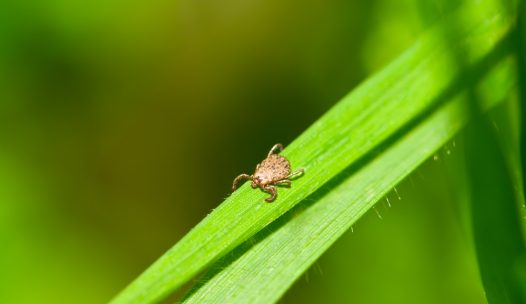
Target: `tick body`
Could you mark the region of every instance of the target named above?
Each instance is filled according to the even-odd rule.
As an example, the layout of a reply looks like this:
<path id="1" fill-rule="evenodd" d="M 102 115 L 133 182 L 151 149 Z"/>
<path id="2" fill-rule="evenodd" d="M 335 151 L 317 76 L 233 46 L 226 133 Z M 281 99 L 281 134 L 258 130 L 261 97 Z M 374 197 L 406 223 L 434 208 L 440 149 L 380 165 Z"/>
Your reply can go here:
<path id="1" fill-rule="evenodd" d="M 244 179 L 252 180 L 251 185 L 252 188 L 258 188 L 272 195 L 264 200 L 268 202 L 273 202 L 277 196 L 277 191 L 276 186 L 282 186 L 291 187 L 291 179 L 304 173 L 304 169 L 297 170 L 291 173 L 291 169 L 290 162 L 284 157 L 278 154 L 283 150 L 283 146 L 278 143 L 272 147 L 267 156 L 261 163 L 257 165 L 255 171 L 252 175 L 242 174 L 236 177 L 233 182 L 232 191 L 235 191 L 239 182 Z"/>

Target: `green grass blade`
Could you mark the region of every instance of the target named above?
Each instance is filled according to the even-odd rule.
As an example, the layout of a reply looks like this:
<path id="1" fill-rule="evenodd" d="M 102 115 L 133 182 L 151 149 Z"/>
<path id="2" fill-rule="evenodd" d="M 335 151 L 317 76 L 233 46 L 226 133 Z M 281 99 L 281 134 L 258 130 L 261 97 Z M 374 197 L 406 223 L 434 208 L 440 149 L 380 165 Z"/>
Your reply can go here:
<path id="1" fill-rule="evenodd" d="M 520 154 L 522 185 L 522 198 L 524 203 L 526 200 L 525 194 L 526 188 L 526 1 L 520 1 L 518 12 L 518 18 L 515 30 L 515 54 L 517 58 L 518 68 L 519 90 L 519 98 L 520 102 L 519 106 L 521 110 L 519 130 L 520 136 Z M 526 299 L 526 260 L 522 264 L 517 266 L 518 270 L 518 275 L 522 289 L 522 297 Z M 526 231 L 525 225 L 523 222 L 523 231 Z"/>
<path id="2" fill-rule="evenodd" d="M 517 280 L 517 267 L 523 266 L 526 259 L 526 250 L 524 246 L 518 206 L 514 188 L 514 183 L 504 156 L 500 147 L 500 143 L 487 122 L 479 114 L 471 123 L 468 135 L 468 151 L 467 155 L 468 173 L 471 189 L 471 208 L 474 238 L 481 275 L 487 298 L 489 303 L 525 303 L 526 299 L 522 298 L 521 286 Z"/>
<path id="3" fill-rule="evenodd" d="M 524 243 L 524 232 L 521 222 L 520 208 L 524 208 L 522 186 L 520 179 L 519 150 L 512 148 L 516 139 L 514 135 L 521 133 L 514 130 L 516 126 L 509 123 L 505 132 L 496 132 L 493 121 L 480 110 L 479 95 L 476 91 L 470 91 L 470 108 L 473 117 L 467 129 L 467 149 L 466 158 L 468 182 L 469 186 L 472 228 L 479 268 L 487 299 L 489 303 L 526 303 L 526 296 L 524 282 L 524 275 L 526 263 L 526 247 Z M 519 96 L 523 99 L 524 87 L 524 66 L 523 41 L 521 41 L 523 10 L 521 8 L 518 18 L 517 25 L 513 30 L 513 34 L 519 85 Z M 509 110 L 504 113 L 504 122 L 513 121 L 512 114 Z"/>
<path id="4" fill-rule="evenodd" d="M 479 101 L 481 94 L 473 89 L 468 94 L 469 107 L 472 114 L 472 118 L 467 129 L 467 151 L 466 155 L 467 173 L 470 197 L 472 230 L 480 272 L 488 303 L 526 303 L 523 276 L 526 263 L 526 252 L 520 210 L 523 200 L 522 186 L 520 179 L 519 150 L 515 148 L 517 125 L 512 123 L 514 114 L 509 110 L 503 111 L 503 131 L 496 132 L 495 126 L 497 117 L 490 118 L 482 112 Z M 521 37 L 522 10 L 518 10 L 517 24 L 511 34 L 517 62 L 518 72 L 519 91 L 520 97 L 524 91 L 522 74 L 524 55 L 521 51 L 522 45 Z M 514 11 L 517 4 L 513 1 L 503 1 L 503 5 Z M 464 60 L 463 52 L 458 52 L 457 60 L 461 65 Z"/>
<path id="5" fill-rule="evenodd" d="M 294 167 L 303 167 L 306 171 L 305 175 L 295 181 L 291 189 L 281 189 L 279 198 L 272 204 L 263 203 L 264 194 L 245 185 L 234 193 L 116 297 L 111 303 L 149 303 L 158 301 L 183 285 L 208 266 L 261 230 L 350 166 L 359 166 L 377 149 L 393 142 L 457 92 L 467 82 L 494 64 L 502 52 L 495 48 L 499 41 L 507 35 L 512 22 L 505 12 L 496 7 L 492 7 L 493 1 L 471 4 L 450 17 L 460 18 L 464 27 L 452 31 L 451 20 L 446 20 L 425 35 L 395 61 L 379 73 L 369 79 L 343 99 L 290 145 L 282 154 L 290 159 Z M 451 47 L 443 38 L 443 32 L 454 33 L 455 47 L 467 51 L 467 64 L 476 64 L 479 70 L 467 75 L 456 67 L 451 57 Z"/>
<path id="6" fill-rule="evenodd" d="M 328 185 L 328 193 L 315 202 L 307 201 L 300 204 L 230 256 L 218 262 L 202 280 L 202 285 L 196 286 L 186 297 L 184 303 L 275 303 L 300 275 L 318 259 L 320 255 L 381 198 L 390 191 L 402 179 L 455 135 L 460 128 L 467 122 L 469 112 L 465 110 L 466 94 L 461 94 L 438 110 L 431 116 L 368 164 L 348 177 L 342 177 L 343 181 L 336 186 Z M 515 82 L 512 61 L 508 60 L 494 71 L 484 83 L 484 87 L 491 87 L 494 91 L 490 98 L 485 100 L 487 108 L 504 99 Z"/>
<path id="7" fill-rule="evenodd" d="M 523 199 L 524 197 L 524 191 L 526 191 L 526 1 L 521 1 L 519 6 L 517 22 L 514 33 L 515 45 L 515 54 L 517 58 L 518 75 L 519 83 L 519 96 L 521 113 L 520 126 L 520 156 L 522 181 Z M 526 294 L 526 286 L 524 289 Z"/>

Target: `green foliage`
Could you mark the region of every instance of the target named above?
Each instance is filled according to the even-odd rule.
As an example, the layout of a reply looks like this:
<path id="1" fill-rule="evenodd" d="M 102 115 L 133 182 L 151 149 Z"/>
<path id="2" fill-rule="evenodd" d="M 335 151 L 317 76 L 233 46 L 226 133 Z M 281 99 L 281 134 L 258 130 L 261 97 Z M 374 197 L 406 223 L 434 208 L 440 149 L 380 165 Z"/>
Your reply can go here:
<path id="1" fill-rule="evenodd" d="M 518 211 L 520 208 L 524 208 L 523 187 L 520 176 L 524 176 L 524 170 L 520 171 L 519 160 L 514 129 L 515 126 L 507 126 L 502 134 L 498 134 L 489 119 L 480 111 L 478 102 L 479 96 L 475 91 L 470 93 L 470 106 L 473 117 L 469 124 L 466 137 L 468 148 L 466 161 L 468 177 L 473 234 L 481 276 L 488 302 L 493 303 L 526 303 L 525 275 L 526 271 L 526 248 L 524 244 L 524 231 Z M 524 59 L 524 7 L 522 2 L 516 27 L 513 29 L 515 53 L 518 65 L 519 96 L 523 113 L 521 117 L 524 119 L 524 81 L 525 73 Z M 504 114 L 502 118 L 510 125 L 514 113 L 508 110 Z M 524 168 L 524 128 L 522 128 L 522 164 Z"/>
<path id="2" fill-rule="evenodd" d="M 212 302 L 223 303 L 276 301 L 298 277 L 347 229 L 380 198 L 456 133 L 468 120 L 470 108 L 465 106 L 470 97 L 469 90 L 482 80 L 479 90 L 486 93 L 482 101 L 486 109 L 503 100 L 515 83 L 512 62 L 505 59 L 510 50 L 508 35 L 513 22 L 509 11 L 491 0 L 464 6 L 440 22 L 391 64 L 354 90 L 287 147 L 283 155 L 290 159 L 295 168 L 302 167 L 306 170 L 304 176 L 294 181 L 291 189 L 280 189 L 278 199 L 272 205 L 262 202 L 266 195 L 245 185 L 234 193 L 116 297 L 111 303 L 149 303 L 161 300 L 216 262 L 206 276 L 207 280 L 195 287 L 185 299 L 189 302 Z M 456 65 L 456 55 L 459 51 L 463 54 L 464 66 Z"/>
<path id="3" fill-rule="evenodd" d="M 513 186 L 518 184 L 513 178 L 501 148 L 501 144 L 498 140 L 488 122 L 483 119 L 481 115 L 475 115 L 468 129 L 468 156 L 467 160 L 468 170 L 468 175 L 471 187 L 471 204 L 473 231 L 481 275 L 489 303 L 523 303 L 526 299 L 522 298 L 522 289 L 517 276 L 520 267 L 524 267 L 526 259 L 526 251 L 523 243 L 522 230 L 518 215 L 517 197 Z"/>

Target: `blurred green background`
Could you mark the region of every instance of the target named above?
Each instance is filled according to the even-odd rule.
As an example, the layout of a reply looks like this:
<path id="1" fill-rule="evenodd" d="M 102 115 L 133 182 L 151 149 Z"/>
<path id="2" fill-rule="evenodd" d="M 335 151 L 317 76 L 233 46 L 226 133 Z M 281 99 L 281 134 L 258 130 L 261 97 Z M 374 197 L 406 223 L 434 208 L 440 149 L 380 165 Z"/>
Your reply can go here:
<path id="1" fill-rule="evenodd" d="M 388 63 L 406 48 L 449 7 L 444 2 L 407 0 L 317 1 L 105 1 L 0 1 L 0 303 L 105 303 L 228 196 L 232 179 L 239 173 L 250 172 L 275 142 L 289 143 L 358 83 Z M 283 303 L 485 303 L 468 231 L 462 225 L 460 208 L 452 177 L 457 169 L 458 145 L 452 142 L 399 187 L 400 201 L 395 191 L 389 195 L 390 205 L 384 200 L 376 208 L 382 219 L 372 211 L 330 249 L 286 295 Z"/>

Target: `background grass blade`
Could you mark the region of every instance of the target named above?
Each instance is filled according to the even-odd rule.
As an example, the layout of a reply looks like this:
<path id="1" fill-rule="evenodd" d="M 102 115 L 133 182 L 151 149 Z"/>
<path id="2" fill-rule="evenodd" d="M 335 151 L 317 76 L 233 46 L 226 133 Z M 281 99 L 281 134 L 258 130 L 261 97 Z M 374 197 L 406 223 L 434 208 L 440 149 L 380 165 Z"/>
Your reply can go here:
<path id="1" fill-rule="evenodd" d="M 473 230 L 480 271 L 487 297 L 489 303 L 524 303 L 526 299 L 522 298 L 521 286 L 517 279 L 517 267 L 522 267 L 526 258 L 526 253 L 523 241 L 522 230 L 519 220 L 518 206 L 514 188 L 517 183 L 513 181 L 508 166 L 500 148 L 501 144 L 486 121 L 479 115 L 471 122 L 468 134 L 468 174 L 471 187 L 471 203 Z"/>
<path id="2" fill-rule="evenodd" d="M 520 102 L 519 106 L 521 110 L 519 130 L 520 138 L 520 154 L 522 185 L 522 202 L 526 201 L 525 193 L 526 185 L 526 1 L 520 1 L 518 13 L 517 23 L 515 29 L 515 53 L 517 60 L 519 87 L 519 98 Z M 517 266 L 518 277 L 519 277 L 522 294 L 522 298 L 526 300 L 526 261 L 523 262 Z M 526 230 L 523 223 L 523 231 Z"/>
<path id="3" fill-rule="evenodd" d="M 526 186 L 526 113 L 526 1 L 521 1 L 519 6 L 518 13 L 517 23 L 514 30 L 515 52 L 517 60 L 519 87 L 519 96 L 521 113 L 520 126 L 520 157 L 522 172 L 522 181 L 523 197 Z M 526 287 L 525 292 L 526 294 Z"/>
<path id="4" fill-rule="evenodd" d="M 272 204 L 261 203 L 265 195 L 245 185 L 234 193 L 115 298 L 111 303 L 150 303 L 160 300 L 189 280 L 212 263 L 261 230 L 350 166 L 358 168 L 381 148 L 392 143 L 453 96 L 469 81 L 473 81 L 484 71 L 504 55 L 503 50 L 494 47 L 509 33 L 511 21 L 508 15 L 491 1 L 483 1 L 463 7 L 426 34 L 395 61 L 379 73 L 369 79 L 342 100 L 297 139 L 283 152 L 295 167 L 303 167 L 307 170 L 304 176 L 296 180 L 291 190 L 281 189 L 279 198 Z M 468 75 L 457 67 L 451 57 L 451 45 L 443 40 L 443 32 L 454 33 L 455 48 L 467 50 L 467 64 L 474 64 L 476 69 Z M 452 20 L 461 19 L 463 27 L 452 32 Z"/>
<path id="5" fill-rule="evenodd" d="M 473 233 L 480 272 L 488 303 L 526 303 L 526 295 L 524 288 L 524 268 L 526 264 L 526 248 L 524 242 L 524 231 L 520 221 L 521 217 L 520 210 L 523 206 L 523 186 L 520 180 L 521 173 L 519 163 L 521 158 L 517 148 L 515 134 L 521 134 L 514 129 L 520 126 L 512 124 L 514 112 L 504 111 L 504 124 L 508 125 L 505 132 L 496 132 L 494 119 L 482 114 L 479 103 L 479 94 L 472 90 L 469 97 L 470 107 L 473 118 L 468 125 L 466 138 L 467 142 L 466 159 Z M 521 7 L 516 27 L 513 31 L 514 45 L 518 69 L 519 95 L 521 101 L 524 92 L 523 81 L 524 55 L 522 51 L 521 31 L 522 17 L 523 12 Z M 525 120 L 523 115 L 520 120 Z"/>
<path id="6" fill-rule="evenodd" d="M 520 208 L 524 208 L 522 196 L 519 166 L 520 158 L 515 136 L 521 133 L 516 130 L 519 125 L 511 123 L 515 114 L 505 110 L 501 124 L 505 126 L 504 132 L 497 132 L 495 119 L 483 114 L 479 100 L 479 93 L 470 88 L 468 95 L 469 110 L 472 114 L 472 118 L 468 126 L 466 139 L 467 143 L 466 157 L 468 184 L 469 186 L 472 228 L 481 276 L 487 299 L 489 303 L 522 303 L 526 301 L 520 276 L 526 263 L 526 248 L 524 244 L 523 228 L 520 222 Z M 522 10 L 519 10 L 518 25 L 512 31 L 513 44 L 518 65 L 519 97 L 523 91 L 521 71 L 524 58 L 524 54 L 520 52 L 521 46 L 520 27 Z M 464 64 L 464 52 L 458 52 L 456 58 L 459 65 Z M 504 1 L 503 5 L 511 9 L 515 8 L 514 1 Z"/>

